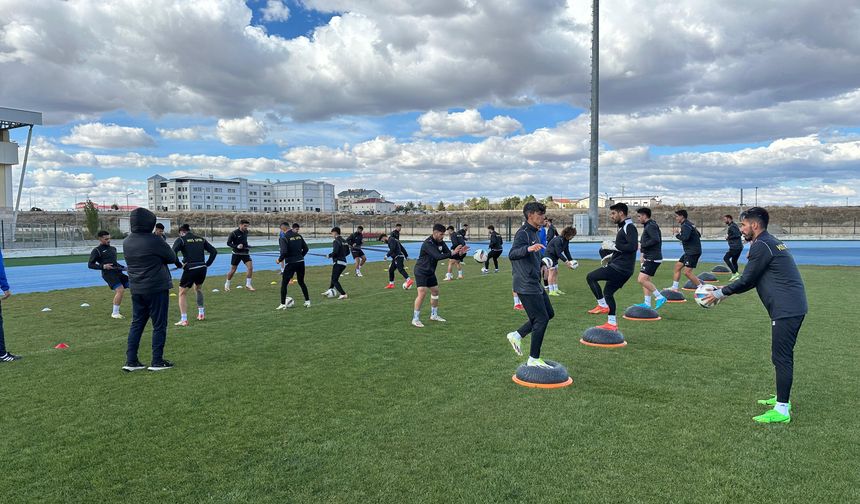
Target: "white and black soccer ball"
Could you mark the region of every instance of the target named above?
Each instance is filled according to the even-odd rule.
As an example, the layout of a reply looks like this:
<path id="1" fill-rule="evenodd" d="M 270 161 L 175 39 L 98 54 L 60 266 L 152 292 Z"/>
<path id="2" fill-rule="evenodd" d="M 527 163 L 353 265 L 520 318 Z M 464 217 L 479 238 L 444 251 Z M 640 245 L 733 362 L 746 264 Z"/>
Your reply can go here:
<path id="1" fill-rule="evenodd" d="M 705 304 L 704 300 L 708 295 L 713 293 L 717 288 L 713 285 L 704 283 L 698 286 L 694 294 L 694 298 L 697 304 L 702 307 L 708 309 L 712 308 L 718 303 L 709 304 Z"/>
<path id="2" fill-rule="evenodd" d="M 287 308 L 291 308 L 294 307 L 295 303 L 295 300 L 291 297 L 286 297 L 285 302 L 285 304 Z"/>
<path id="3" fill-rule="evenodd" d="M 404 281 L 401 285 L 404 290 L 408 290 L 411 289 L 412 285 L 407 281 Z"/>
<path id="4" fill-rule="evenodd" d="M 549 269 L 553 267 L 553 261 L 552 259 L 548 257 L 544 257 L 542 260 L 543 266 Z"/>
<path id="5" fill-rule="evenodd" d="M 482 249 L 478 249 L 474 254 L 473 257 L 475 261 L 482 264 L 486 261 L 488 256 L 486 251 Z"/>
<path id="6" fill-rule="evenodd" d="M 333 289 L 328 289 L 328 290 L 324 292 L 325 297 L 330 298 L 334 298 L 336 295 L 336 293 L 334 289 L 332 288 Z"/>

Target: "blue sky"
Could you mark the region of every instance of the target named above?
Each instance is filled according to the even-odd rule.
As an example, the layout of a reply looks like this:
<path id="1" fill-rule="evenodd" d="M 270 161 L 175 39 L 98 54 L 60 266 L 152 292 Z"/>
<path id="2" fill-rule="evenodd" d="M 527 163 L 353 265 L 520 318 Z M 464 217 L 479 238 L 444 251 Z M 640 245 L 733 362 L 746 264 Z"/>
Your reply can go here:
<path id="1" fill-rule="evenodd" d="M 169 176 L 204 173 L 260 179 L 320 178 L 333 182 L 337 189 L 374 187 L 393 200 L 456 201 L 479 195 L 496 200 L 511 194 L 584 195 L 587 190 L 589 119 L 589 13 L 586 3 L 557 0 L 516 1 L 503 4 L 482 1 L 218 0 L 202 3 L 155 0 L 147 10 L 134 0 L 79 0 L 51 6 L 19 0 L 0 0 L 0 73 L 30 77 L 0 81 L 1 106 L 42 111 L 47 125 L 38 127 L 24 191 L 45 208 L 68 208 L 82 191 L 106 199 L 144 199 L 143 180 L 156 172 Z M 857 198 L 860 187 L 860 48 L 854 34 L 859 15 L 849 1 L 835 0 L 830 9 L 843 14 L 824 23 L 816 2 L 800 0 L 782 9 L 757 8 L 741 3 L 723 6 L 700 0 L 657 1 L 647 12 L 624 0 L 603 2 L 601 50 L 601 193 L 633 192 L 660 195 L 666 201 L 735 201 L 738 186 L 765 187 L 772 204 L 842 204 Z M 786 15 L 792 19 L 792 33 L 779 29 Z M 15 130 L 12 137 L 23 145 L 26 130 Z"/>

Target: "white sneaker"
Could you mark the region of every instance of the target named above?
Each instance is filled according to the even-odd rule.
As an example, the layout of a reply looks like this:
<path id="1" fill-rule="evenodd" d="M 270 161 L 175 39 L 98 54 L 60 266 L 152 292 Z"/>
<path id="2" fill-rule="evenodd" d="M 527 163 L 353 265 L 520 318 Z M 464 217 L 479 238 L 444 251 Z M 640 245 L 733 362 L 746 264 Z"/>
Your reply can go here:
<path id="1" fill-rule="evenodd" d="M 423 328 L 424 327 L 423 323 L 419 320 L 417 319 L 413 319 L 411 323 L 412 323 L 412 325 L 419 328 Z"/>
<path id="2" fill-rule="evenodd" d="M 287 308 L 286 304 L 281 304 L 275 309 L 278 310 L 286 310 Z"/>
<path id="3" fill-rule="evenodd" d="M 348 295 L 347 294 L 343 294 L 338 297 L 339 300 L 343 300 L 348 299 Z"/>
<path id="4" fill-rule="evenodd" d="M 122 314 L 118 313 L 112 313 L 111 316 L 114 319 L 123 319 L 125 318 Z"/>
<path id="5" fill-rule="evenodd" d="M 486 274 L 490 271 L 488 269 L 482 268 L 481 271 L 482 274 Z"/>
<path id="6" fill-rule="evenodd" d="M 307 308 L 311 307 L 311 304 L 310 300 L 304 302 L 304 307 Z"/>
<path id="7" fill-rule="evenodd" d="M 229 292 L 230 290 L 230 286 L 229 282 L 226 282 L 224 285 L 224 291 Z"/>
<path id="8" fill-rule="evenodd" d="M 359 277 L 363 277 L 363 275 L 360 270 L 357 270 L 355 273 L 356 276 Z"/>
<path id="9" fill-rule="evenodd" d="M 530 366 L 546 369 L 552 369 L 552 366 L 548 364 L 542 359 L 539 358 L 537 359 L 530 357 L 527 362 L 527 365 Z"/>
<path id="10" fill-rule="evenodd" d="M 187 321 L 188 320 L 181 320 L 176 323 L 173 325 L 178 326 L 186 327 L 189 325 Z"/>
<path id="11" fill-rule="evenodd" d="M 507 334 L 507 338 L 514 350 L 517 355 L 522 356 L 521 343 L 522 337 L 515 331 Z"/>
<path id="12" fill-rule="evenodd" d="M 494 272 L 494 273 L 498 273 L 499 271 L 499 269 L 495 269 Z"/>
<path id="13" fill-rule="evenodd" d="M 252 285 L 246 284 L 245 289 L 252 292 L 256 291 L 256 290 Z"/>
<path id="14" fill-rule="evenodd" d="M 430 320 L 440 322 L 446 322 L 446 320 L 437 314 L 438 315 L 432 315 L 430 316 Z"/>

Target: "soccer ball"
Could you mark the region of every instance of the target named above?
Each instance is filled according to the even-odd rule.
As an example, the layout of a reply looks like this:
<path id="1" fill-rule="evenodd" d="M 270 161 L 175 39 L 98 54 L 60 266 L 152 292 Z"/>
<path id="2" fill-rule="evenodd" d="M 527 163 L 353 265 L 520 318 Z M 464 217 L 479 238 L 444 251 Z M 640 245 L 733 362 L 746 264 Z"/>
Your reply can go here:
<path id="1" fill-rule="evenodd" d="M 702 284 L 698 286 L 694 294 L 694 298 L 697 304 L 702 307 L 708 309 L 713 307 L 718 303 L 710 304 L 705 304 L 704 300 L 709 294 L 713 293 L 717 289 L 714 285 L 708 284 Z"/>
<path id="2" fill-rule="evenodd" d="M 543 265 L 547 268 L 551 268 L 553 267 L 553 263 L 552 259 L 548 257 L 544 257 L 542 260 Z"/>
<path id="3" fill-rule="evenodd" d="M 411 286 L 408 282 L 409 281 L 404 281 L 401 286 L 404 290 L 408 290 L 412 287 Z"/>
<path id="4" fill-rule="evenodd" d="M 327 298 L 334 298 L 336 294 L 334 289 L 329 289 L 323 293 Z"/>
<path id="5" fill-rule="evenodd" d="M 285 302 L 285 304 L 287 308 L 291 308 L 294 307 L 295 303 L 295 300 L 291 297 L 286 297 Z"/>
<path id="6" fill-rule="evenodd" d="M 484 263 L 487 259 L 487 252 L 482 249 L 478 249 L 473 256 L 476 262 L 480 263 Z"/>

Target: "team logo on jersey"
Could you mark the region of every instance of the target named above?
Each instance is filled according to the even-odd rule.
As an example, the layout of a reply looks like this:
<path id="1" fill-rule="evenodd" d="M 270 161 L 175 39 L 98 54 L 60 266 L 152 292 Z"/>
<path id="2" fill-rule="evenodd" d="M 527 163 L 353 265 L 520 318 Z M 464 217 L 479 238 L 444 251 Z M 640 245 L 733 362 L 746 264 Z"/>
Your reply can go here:
<path id="1" fill-rule="evenodd" d="M 781 243 L 776 246 L 776 247 L 778 250 L 783 251 L 787 250 L 789 248 L 787 246 Z"/>

